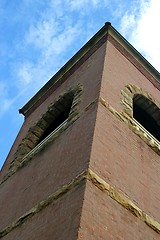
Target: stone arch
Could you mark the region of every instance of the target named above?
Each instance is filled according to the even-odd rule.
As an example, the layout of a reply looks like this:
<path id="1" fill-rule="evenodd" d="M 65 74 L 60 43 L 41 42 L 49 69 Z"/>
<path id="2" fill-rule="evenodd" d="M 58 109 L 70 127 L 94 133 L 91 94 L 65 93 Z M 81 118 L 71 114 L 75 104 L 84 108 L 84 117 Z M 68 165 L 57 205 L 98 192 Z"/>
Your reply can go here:
<path id="1" fill-rule="evenodd" d="M 144 96 L 144 98 L 156 105 L 159 109 L 160 107 L 159 103 L 155 100 L 153 96 L 141 88 L 137 86 L 129 84 L 130 85 L 126 85 L 124 89 L 121 92 L 122 95 L 121 102 L 124 108 L 123 109 L 124 113 L 128 115 L 128 117 L 133 118 L 133 100 L 134 96 L 139 94 L 140 95 Z"/>
<path id="2" fill-rule="evenodd" d="M 19 167 L 23 160 L 25 156 L 31 152 L 45 137 L 44 135 L 48 135 L 45 133 L 48 128 L 54 121 L 55 116 L 60 115 L 67 107 L 68 112 L 66 114 L 66 123 L 55 135 L 44 144 L 44 146 L 55 139 L 59 134 L 75 121 L 79 116 L 79 105 L 81 98 L 83 87 L 81 84 L 76 84 L 78 85 L 73 86 L 59 96 L 59 98 L 49 105 L 47 110 L 41 117 L 34 126 L 29 129 L 26 136 L 19 145 L 16 152 L 15 151 L 14 159 L 11 163 L 10 165 L 10 169 L 14 171 L 18 167 Z M 38 150 L 39 152 L 43 146 Z M 53 129 L 54 131 L 54 126 Z"/>
<path id="3" fill-rule="evenodd" d="M 153 96 L 141 88 L 138 87 L 130 84 L 126 86 L 125 87 L 121 92 L 122 95 L 121 102 L 123 106 L 123 110 L 119 113 L 120 119 L 126 123 L 132 131 L 147 143 L 154 151 L 160 155 L 160 139 L 159 135 L 160 125 L 160 105 L 153 97 Z M 151 128 L 148 129 L 144 122 L 139 119 L 135 115 L 135 103 L 138 107 L 141 106 L 140 112 L 141 111 L 142 111 L 150 118 L 149 121 L 151 121 L 152 126 L 155 125 L 153 128 L 157 129 L 153 132 Z M 158 132 L 158 134 L 156 133 L 154 132 Z"/>

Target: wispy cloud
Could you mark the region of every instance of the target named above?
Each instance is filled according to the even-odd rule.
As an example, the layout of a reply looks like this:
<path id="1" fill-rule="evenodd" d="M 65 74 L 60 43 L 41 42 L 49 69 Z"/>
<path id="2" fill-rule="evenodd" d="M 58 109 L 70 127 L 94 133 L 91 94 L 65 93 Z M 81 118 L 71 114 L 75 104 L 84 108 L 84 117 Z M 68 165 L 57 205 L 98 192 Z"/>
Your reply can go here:
<path id="1" fill-rule="evenodd" d="M 84 7 L 87 11 L 87 5 L 92 5 L 93 7 L 97 7 L 100 3 L 100 1 L 102 5 L 103 3 L 103 1 L 95 0 L 79 0 L 75 1 L 73 0 L 69 0 L 68 2 L 72 10 L 84 9 Z"/>
<path id="2" fill-rule="evenodd" d="M 55 30 L 53 26 L 57 24 L 58 26 L 58 22 L 53 23 L 52 21 L 43 21 L 40 25 L 40 23 L 36 26 L 31 26 L 27 34 L 25 38 L 26 49 L 30 45 L 32 45 L 32 49 L 35 54 L 38 50 L 38 57 L 35 62 L 29 61 L 24 59 L 24 60 L 19 66 L 17 70 L 17 77 L 18 85 L 20 89 L 30 85 L 31 88 L 37 90 L 48 80 L 64 61 L 66 53 L 69 47 L 71 47 L 74 42 L 78 37 L 81 33 L 80 29 L 81 25 L 80 23 L 74 24 L 72 23 L 63 27 L 63 29 Z"/>
<path id="3" fill-rule="evenodd" d="M 0 112 L 0 118 L 3 114 L 3 113 L 9 109 L 13 102 L 13 98 L 12 100 L 9 96 L 9 90 L 7 84 L 6 85 L 4 81 L 0 81 L 0 99 L 1 103 Z"/>
<path id="4" fill-rule="evenodd" d="M 44 4 L 36 0 L 23 0 L 24 7 L 18 6 L 22 13 L 16 18 L 17 24 L 22 18 L 22 14 L 25 8 L 28 21 L 26 25 L 21 25 L 23 34 L 17 37 L 15 46 L 12 43 L 12 62 L 10 66 L 12 73 L 12 78 L 14 72 L 14 81 L 12 85 L 6 83 L 0 87 L 0 91 L 5 92 L 0 96 L 1 102 L 4 102 L 3 107 L 4 111 L 6 110 L 21 97 L 21 104 L 32 96 L 79 48 L 90 38 L 92 34 L 96 32 L 95 27 L 100 18 L 103 23 L 107 20 L 107 16 L 101 19 L 100 13 L 110 11 L 113 20 L 119 20 L 120 30 L 123 35 L 156 67 L 160 70 L 159 57 L 157 52 L 160 52 L 160 35 L 157 30 L 160 19 L 159 8 L 160 10 L 160 0 L 138 0 L 126 2 L 126 6 L 121 0 L 113 0 L 112 4 L 107 0 L 76 0 L 78 1 L 68 0 L 64 1 L 60 0 L 46 0 Z M 11 86 L 14 93 L 10 96 L 9 91 Z M 6 45 L 6 49 L 10 48 Z M 10 52 L 7 56 L 11 56 Z M 30 13 L 31 8 L 32 12 Z"/>
<path id="5" fill-rule="evenodd" d="M 17 70 L 17 85 L 19 86 L 19 90 L 23 85 L 23 92 L 25 86 L 28 87 L 30 86 L 32 90 L 31 92 L 36 91 L 53 75 L 53 73 L 59 69 L 59 66 L 62 66 L 67 59 L 66 53 L 68 56 L 69 49 L 73 50 L 72 51 L 70 57 L 74 51 L 74 45 L 76 49 L 76 42 L 81 42 L 82 38 L 84 43 L 86 38 L 87 39 L 90 33 L 90 28 L 92 24 L 85 24 L 86 19 L 81 17 L 82 14 L 76 15 L 80 8 L 85 7 L 89 13 L 91 8 L 87 8 L 86 5 L 96 8 L 102 1 L 98 0 L 94 0 L 90 1 L 86 0 L 78 1 L 67 0 L 65 3 L 59 0 L 55 1 L 51 1 L 46 10 L 42 15 L 38 22 L 31 23 L 25 34 L 23 41 L 23 47 L 26 49 L 32 49 L 32 55 L 38 54 L 36 59 L 34 62 L 34 55 L 31 60 L 25 59 L 18 65 Z"/>
<path id="6" fill-rule="evenodd" d="M 122 19 L 121 24 L 121 31 L 135 47 L 136 48 L 146 57 L 151 64 L 159 70 L 160 70 L 160 55 L 156 53 L 160 53 L 160 32 L 158 31 L 159 27 L 160 17 L 160 1 L 158 0 L 150 0 L 146 1 L 142 0 L 138 1 L 140 5 L 135 6 L 134 8 L 129 10 L 124 16 Z"/>

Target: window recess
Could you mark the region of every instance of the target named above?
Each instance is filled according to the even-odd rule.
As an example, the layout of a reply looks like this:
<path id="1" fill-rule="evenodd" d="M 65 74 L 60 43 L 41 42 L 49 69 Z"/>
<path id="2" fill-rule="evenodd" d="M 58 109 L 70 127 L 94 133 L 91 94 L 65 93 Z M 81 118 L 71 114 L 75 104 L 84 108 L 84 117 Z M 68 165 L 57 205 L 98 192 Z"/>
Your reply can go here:
<path id="1" fill-rule="evenodd" d="M 151 134 L 160 142 L 160 110 L 157 105 L 150 100 L 146 97 L 141 94 L 135 94 L 133 97 L 133 118 L 138 122 Z"/>
<path id="2" fill-rule="evenodd" d="M 46 138 L 52 133 L 53 133 L 57 131 L 65 124 L 66 124 L 68 118 L 70 113 L 74 95 L 72 94 L 66 94 L 66 96 L 65 96 L 57 102 L 55 104 L 53 107 L 53 109 L 48 112 L 48 115 L 47 113 L 45 117 L 44 115 L 44 119 L 47 119 L 47 123 L 46 127 L 43 132 L 42 136 L 40 137 L 38 142 L 36 143 L 38 144 L 44 140 Z"/>

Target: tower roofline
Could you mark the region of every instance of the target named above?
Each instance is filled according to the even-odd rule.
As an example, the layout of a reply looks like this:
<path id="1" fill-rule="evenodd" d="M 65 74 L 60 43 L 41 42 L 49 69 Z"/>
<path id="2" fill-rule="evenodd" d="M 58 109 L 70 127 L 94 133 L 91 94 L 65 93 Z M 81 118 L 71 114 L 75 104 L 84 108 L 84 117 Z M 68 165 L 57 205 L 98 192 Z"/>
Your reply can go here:
<path id="1" fill-rule="evenodd" d="M 145 70 L 150 74 L 158 81 L 160 81 L 160 73 L 142 56 L 125 38 L 112 26 L 110 22 L 106 22 L 104 26 L 83 46 L 59 71 L 34 95 L 20 110 L 19 108 L 19 113 L 20 113 L 26 116 L 26 114 L 39 100 L 44 95 L 68 72 L 87 54 L 90 50 L 108 34 L 119 44 L 137 61 L 140 65 L 142 65 Z M 106 37 L 105 42 L 107 39 Z"/>

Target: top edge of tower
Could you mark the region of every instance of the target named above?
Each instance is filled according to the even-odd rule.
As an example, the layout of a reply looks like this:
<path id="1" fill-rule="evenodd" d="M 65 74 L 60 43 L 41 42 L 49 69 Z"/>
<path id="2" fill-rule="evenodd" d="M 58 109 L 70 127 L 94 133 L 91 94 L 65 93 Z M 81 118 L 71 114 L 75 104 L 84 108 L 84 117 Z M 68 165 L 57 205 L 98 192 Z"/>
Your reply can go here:
<path id="1" fill-rule="evenodd" d="M 141 55 L 123 36 L 112 26 L 111 22 L 106 22 L 102 28 L 80 49 L 59 71 L 34 95 L 19 111 L 19 113 L 22 113 L 26 118 L 29 114 L 31 109 L 42 97 L 43 96 L 55 85 L 60 82 L 61 79 L 69 73 L 71 74 L 73 72 L 71 71 L 78 63 L 78 66 L 83 63 L 85 59 L 95 51 L 105 42 L 107 41 L 107 36 L 109 35 L 119 44 L 141 65 L 146 70 L 158 81 L 160 81 L 160 73 Z"/>

